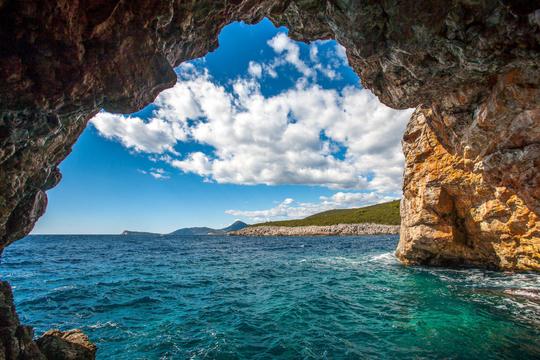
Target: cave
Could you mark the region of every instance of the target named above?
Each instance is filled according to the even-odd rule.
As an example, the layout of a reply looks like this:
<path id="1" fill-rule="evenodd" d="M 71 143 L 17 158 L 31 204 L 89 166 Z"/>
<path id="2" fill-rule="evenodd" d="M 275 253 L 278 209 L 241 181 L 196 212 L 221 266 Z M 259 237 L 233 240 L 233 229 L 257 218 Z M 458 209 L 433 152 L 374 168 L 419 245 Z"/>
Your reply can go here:
<path id="1" fill-rule="evenodd" d="M 64 159 L 92 116 L 101 110 L 119 113 L 133 112 L 152 102 L 159 92 L 174 85 L 176 78 L 173 68 L 190 59 L 201 57 L 218 47 L 217 35 L 223 27 L 236 20 L 254 24 L 266 17 L 277 26 L 286 25 L 293 39 L 306 42 L 321 39 L 335 39 L 346 48 L 350 66 L 359 74 L 364 87 L 370 89 L 385 104 L 395 109 L 416 108 L 404 134 L 403 147 L 406 160 L 401 210 L 402 224 L 397 256 L 405 264 L 429 265 L 454 264 L 512 270 L 540 270 L 540 68 L 540 9 L 535 1 L 347 1 L 343 0 L 223 1 L 27 1 L 3 0 L 0 5 L 0 250 L 28 234 L 47 207 L 46 192 L 62 180 L 57 165 Z M 6 359 L 44 358 L 32 342 L 31 329 L 18 324 L 8 283 L 2 282 L 2 305 L 8 315 L 0 318 L 2 333 L 0 350 Z M 451 213 L 459 214 L 459 224 L 452 220 Z"/>

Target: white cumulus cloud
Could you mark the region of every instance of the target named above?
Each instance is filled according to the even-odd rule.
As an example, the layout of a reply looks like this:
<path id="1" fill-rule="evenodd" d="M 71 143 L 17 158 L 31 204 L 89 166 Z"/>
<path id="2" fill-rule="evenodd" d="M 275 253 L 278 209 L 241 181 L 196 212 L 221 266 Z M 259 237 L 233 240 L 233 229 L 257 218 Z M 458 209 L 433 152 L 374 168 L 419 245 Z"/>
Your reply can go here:
<path id="1" fill-rule="evenodd" d="M 141 152 L 152 153 L 174 152 L 173 148 L 177 141 L 185 138 L 183 134 L 176 130 L 174 124 L 160 118 L 153 118 L 147 121 L 137 117 L 127 117 L 120 115 L 100 112 L 90 121 L 95 127 L 104 137 L 118 141 L 128 148 L 132 148 L 137 151 Z"/>
<path id="2" fill-rule="evenodd" d="M 309 68 L 306 64 L 300 57 L 300 47 L 293 41 L 284 33 L 279 33 L 268 41 L 268 45 L 278 54 L 283 54 L 283 60 L 288 63 L 292 64 L 297 70 L 305 76 L 309 77 L 314 75 L 313 69 Z"/>
<path id="3" fill-rule="evenodd" d="M 188 63 L 178 69 L 179 79 L 175 86 L 161 93 L 154 103 L 156 108 L 147 119 L 118 115 L 101 112 L 90 121 L 104 137 L 118 141 L 125 147 L 148 154 L 154 162 L 167 164 L 184 172 L 198 174 L 207 181 L 238 184 L 293 184 L 316 185 L 337 189 L 351 189 L 369 191 L 379 198 L 400 193 L 403 159 L 400 144 L 400 139 L 412 110 L 394 110 L 382 104 L 370 91 L 356 87 L 347 87 L 341 90 L 323 88 L 307 78 L 315 73 L 334 69 L 318 62 L 319 54 L 316 45 L 311 44 L 309 56 L 313 63 L 311 68 L 301 59 L 298 45 L 281 32 L 268 42 L 277 54 L 277 62 L 284 61 L 295 66 L 303 75 L 293 87 L 268 97 L 260 90 L 264 76 L 273 76 L 269 69 L 275 72 L 275 67 L 251 61 L 244 76 L 234 79 L 226 85 L 218 84 L 205 69 L 198 69 Z M 204 146 L 201 150 L 181 154 L 177 150 L 179 143 L 194 143 Z M 338 58 L 344 57 L 344 51 L 339 45 L 335 50 Z M 285 204 L 291 213 L 301 211 L 298 207 Z M 321 199 L 321 205 L 337 200 Z"/>
<path id="4" fill-rule="evenodd" d="M 248 73 L 252 76 L 258 78 L 260 78 L 262 75 L 262 69 L 263 71 L 262 65 L 256 62 L 250 60 L 248 68 Z"/>

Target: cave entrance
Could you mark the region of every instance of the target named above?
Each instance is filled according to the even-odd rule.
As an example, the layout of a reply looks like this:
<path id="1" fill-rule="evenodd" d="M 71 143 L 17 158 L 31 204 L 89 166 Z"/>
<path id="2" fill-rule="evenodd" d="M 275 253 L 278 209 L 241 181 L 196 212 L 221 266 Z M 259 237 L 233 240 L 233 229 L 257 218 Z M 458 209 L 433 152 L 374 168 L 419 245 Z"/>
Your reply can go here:
<path id="1" fill-rule="evenodd" d="M 133 114 L 97 113 L 76 143 L 72 153 L 61 165 L 64 180 L 49 192 L 49 208 L 32 233 L 38 235 L 19 242 L 6 250 L 3 267 L 10 273 L 9 280 L 16 288 L 17 307 L 23 321 L 34 326 L 37 334 L 42 334 L 54 324 L 63 329 L 82 327 L 92 340 L 105 338 L 98 344 L 101 356 L 120 359 L 133 340 L 122 328 L 140 329 L 147 324 L 158 332 L 143 336 L 152 339 L 165 333 L 175 339 L 164 346 L 173 354 L 178 353 L 176 343 L 185 344 L 177 328 L 188 334 L 189 319 L 201 320 L 195 315 L 187 320 L 163 318 L 160 286 L 186 299 L 176 303 L 178 308 L 190 302 L 201 305 L 200 299 L 219 282 L 227 269 L 209 275 L 207 265 L 196 267 L 192 278 L 172 279 L 175 266 L 186 268 L 194 264 L 204 264 L 213 254 L 201 254 L 202 258 L 186 256 L 191 250 L 166 241 L 154 244 L 145 237 L 116 242 L 117 237 L 96 234 L 121 234 L 124 230 L 165 234 L 184 227 L 209 227 L 221 229 L 238 219 L 251 223 L 299 218 L 330 209 L 358 207 L 399 198 L 403 166 L 400 139 L 411 111 L 392 110 L 381 103 L 371 92 L 362 88 L 357 75 L 349 66 L 344 48 L 335 41 L 317 41 L 307 45 L 290 39 L 285 28 L 277 28 L 267 19 L 256 25 L 230 23 L 220 34 L 220 48 L 204 57 L 184 63 L 175 69 L 178 79 L 173 87 L 162 92 L 153 103 Z M 234 267 L 225 280 L 233 284 L 241 281 L 242 267 Z M 139 343 L 137 352 L 162 354 L 162 350 L 144 348 L 151 345 Z M 37 248 L 47 255 L 46 259 L 32 260 Z M 384 244 L 393 250 L 398 236 L 394 236 Z M 93 234 L 75 236 L 41 234 Z M 177 253 L 185 262 L 177 262 Z"/>
<path id="2" fill-rule="evenodd" d="M 392 110 L 384 105 L 368 90 L 362 88 L 359 78 L 349 66 L 344 48 L 335 41 L 317 41 L 307 44 L 290 39 L 284 27 L 276 28 L 268 19 L 255 25 L 232 23 L 220 32 L 218 49 L 202 58 L 184 63 L 175 69 L 178 79 L 175 86 L 162 92 L 153 103 L 136 113 L 125 115 L 102 112 L 94 117 L 74 148 L 73 152 L 61 166 L 64 181 L 50 191 L 48 211 L 36 227 L 33 233 L 119 233 L 125 230 L 166 233 L 185 226 L 204 226 L 223 227 L 238 219 L 249 223 L 302 217 L 333 208 L 357 207 L 400 198 L 403 163 L 400 140 L 411 111 Z"/>

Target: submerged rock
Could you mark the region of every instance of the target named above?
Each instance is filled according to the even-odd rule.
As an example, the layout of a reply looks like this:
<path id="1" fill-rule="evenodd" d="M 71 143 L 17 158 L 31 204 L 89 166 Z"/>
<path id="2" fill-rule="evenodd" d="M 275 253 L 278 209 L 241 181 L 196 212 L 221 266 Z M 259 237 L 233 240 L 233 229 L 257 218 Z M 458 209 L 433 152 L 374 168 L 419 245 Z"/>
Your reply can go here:
<path id="1" fill-rule="evenodd" d="M 41 337 L 36 341 L 39 348 L 48 360 L 91 360 L 95 359 L 96 351 L 96 347 L 81 330 L 77 329 L 64 332 L 57 330 L 49 330 Z"/>

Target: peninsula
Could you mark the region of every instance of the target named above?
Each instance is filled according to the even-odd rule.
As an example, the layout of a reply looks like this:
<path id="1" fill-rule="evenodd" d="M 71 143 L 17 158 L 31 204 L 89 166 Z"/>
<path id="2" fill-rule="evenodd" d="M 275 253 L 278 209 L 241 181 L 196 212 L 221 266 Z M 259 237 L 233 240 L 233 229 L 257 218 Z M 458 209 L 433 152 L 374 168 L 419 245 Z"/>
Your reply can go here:
<path id="1" fill-rule="evenodd" d="M 340 236 L 388 234 L 399 234 L 400 213 L 399 215 L 400 204 L 399 200 L 388 202 L 361 208 L 345 209 L 339 209 L 322 212 L 307 217 L 303 219 L 282 221 L 269 222 L 252 225 L 237 231 L 229 232 L 229 235 L 244 236 L 312 236 L 317 235 Z"/>

